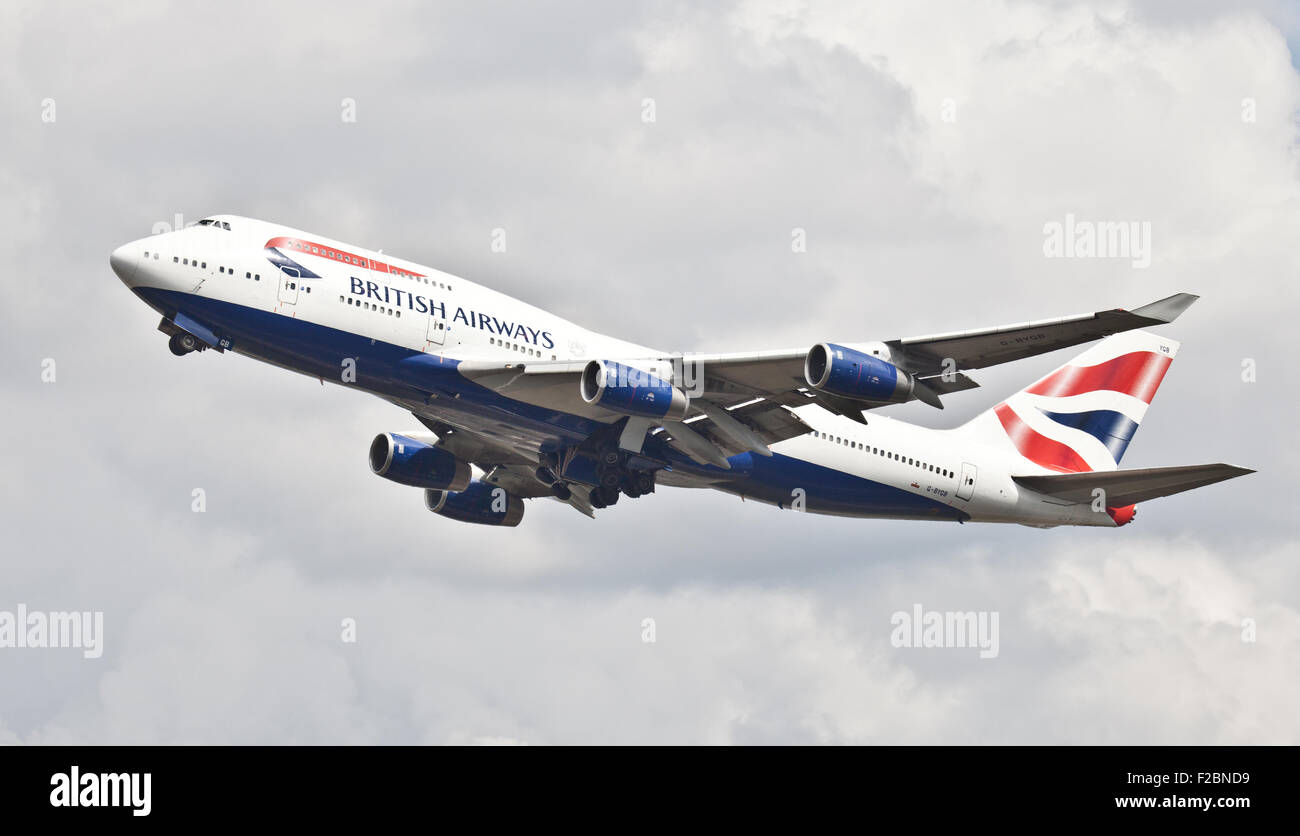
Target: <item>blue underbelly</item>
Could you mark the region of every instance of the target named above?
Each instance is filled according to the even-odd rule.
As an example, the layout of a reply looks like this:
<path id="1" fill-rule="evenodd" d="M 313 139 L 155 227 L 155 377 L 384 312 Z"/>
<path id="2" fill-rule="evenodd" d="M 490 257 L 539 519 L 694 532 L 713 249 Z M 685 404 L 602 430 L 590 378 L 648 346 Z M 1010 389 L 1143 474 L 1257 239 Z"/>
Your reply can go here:
<path id="1" fill-rule="evenodd" d="M 804 510 L 813 513 L 850 516 L 872 516 L 901 518 L 965 520 L 968 514 L 929 497 L 792 457 L 776 454 L 770 457 L 745 453 L 729 459 L 737 476 L 717 486 L 722 490 L 788 508 L 794 507 L 796 500 L 802 499 Z"/>

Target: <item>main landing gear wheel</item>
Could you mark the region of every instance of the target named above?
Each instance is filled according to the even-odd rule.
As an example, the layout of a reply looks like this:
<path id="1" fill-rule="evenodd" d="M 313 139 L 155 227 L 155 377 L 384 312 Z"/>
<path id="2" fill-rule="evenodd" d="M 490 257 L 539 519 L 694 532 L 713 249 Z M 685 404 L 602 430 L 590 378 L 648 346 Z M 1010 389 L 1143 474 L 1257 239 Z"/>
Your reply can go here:
<path id="1" fill-rule="evenodd" d="M 172 353 L 177 356 L 182 356 L 192 352 L 198 350 L 199 344 L 198 339 L 191 334 L 183 332 L 172 335 L 169 341 L 169 348 Z"/>
<path id="2" fill-rule="evenodd" d="M 612 488 L 601 486 L 591 490 L 590 495 L 590 500 L 593 507 L 597 509 L 615 505 L 620 497 L 620 492 L 617 487 Z"/>

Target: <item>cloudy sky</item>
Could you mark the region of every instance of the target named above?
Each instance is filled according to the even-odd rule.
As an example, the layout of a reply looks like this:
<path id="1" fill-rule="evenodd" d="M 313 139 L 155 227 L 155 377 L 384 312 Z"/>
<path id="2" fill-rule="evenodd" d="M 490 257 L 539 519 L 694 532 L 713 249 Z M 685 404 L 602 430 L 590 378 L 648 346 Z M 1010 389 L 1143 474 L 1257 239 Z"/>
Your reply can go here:
<path id="1" fill-rule="evenodd" d="M 1300 546 L 1295 519 L 1296 316 L 1300 12 L 1285 3 L 1138 2 L 800 3 L 758 0 L 733 4 L 399 3 L 7 3 L 0 7 L 0 195 L 2 447 L 0 609 L 104 611 L 104 656 L 86 660 L 78 650 L 0 649 L 0 742 L 65 743 L 805 743 L 1300 743 Z M 1133 467 L 1224 461 L 1259 469 L 1256 475 L 1143 506 L 1135 524 L 1118 531 L 843 520 L 786 513 L 719 494 L 669 489 L 587 519 L 554 501 L 535 501 L 517 530 L 465 526 L 426 513 L 418 493 L 370 475 L 365 450 L 376 431 L 410 429 L 411 418 L 378 400 L 230 355 L 171 356 L 152 314 L 108 270 L 109 251 L 164 224 L 214 213 L 253 215 L 394 253 L 490 285 L 594 328 L 667 350 L 749 350 L 921 334 L 1144 303 L 1181 290 L 1204 297 L 1167 332 L 1184 346 L 1124 462 Z M 913 606 L 1000 613 L 1000 653 L 892 647 L 890 616 Z M 1151 223 L 1152 261 L 1044 258 L 1044 225 L 1067 217 Z M 984 388 L 952 397 L 944 413 L 911 403 L 888 413 L 934 426 L 953 426 L 1070 357 L 1069 352 L 976 373 Z M 492 229 L 506 229 L 507 252 L 491 251 Z M 792 229 L 806 230 L 807 252 L 791 252 Z M 356 642 L 340 640 L 344 618 L 356 619 Z M 190 510 L 195 488 L 206 492 L 206 513 Z"/>

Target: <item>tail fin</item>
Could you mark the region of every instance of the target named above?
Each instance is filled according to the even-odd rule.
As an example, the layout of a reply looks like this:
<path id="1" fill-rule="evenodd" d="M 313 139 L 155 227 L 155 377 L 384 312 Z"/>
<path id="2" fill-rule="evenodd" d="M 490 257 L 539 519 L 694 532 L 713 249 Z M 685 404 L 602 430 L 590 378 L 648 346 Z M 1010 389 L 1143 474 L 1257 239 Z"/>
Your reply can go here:
<path id="1" fill-rule="evenodd" d="M 1116 470 L 1180 345 L 1176 341 L 1147 332 L 1130 331 L 1108 337 L 1043 378 L 957 429 L 1044 469 L 1064 473 Z M 1042 472 L 1027 466 L 1026 473 Z"/>

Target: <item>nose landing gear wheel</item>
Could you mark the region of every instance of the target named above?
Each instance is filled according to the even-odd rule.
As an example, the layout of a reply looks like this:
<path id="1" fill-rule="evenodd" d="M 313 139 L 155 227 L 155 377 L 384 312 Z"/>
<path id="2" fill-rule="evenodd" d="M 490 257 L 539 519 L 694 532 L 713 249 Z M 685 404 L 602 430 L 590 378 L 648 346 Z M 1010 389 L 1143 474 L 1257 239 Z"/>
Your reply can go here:
<path id="1" fill-rule="evenodd" d="M 177 356 L 182 356 L 197 350 L 199 346 L 199 341 L 191 334 L 182 332 L 172 335 L 169 341 L 169 348 L 172 353 Z"/>

